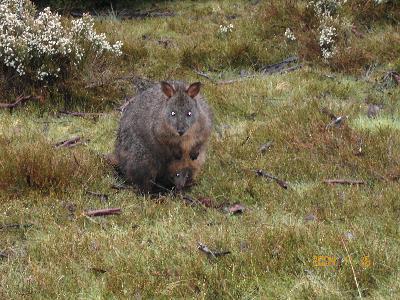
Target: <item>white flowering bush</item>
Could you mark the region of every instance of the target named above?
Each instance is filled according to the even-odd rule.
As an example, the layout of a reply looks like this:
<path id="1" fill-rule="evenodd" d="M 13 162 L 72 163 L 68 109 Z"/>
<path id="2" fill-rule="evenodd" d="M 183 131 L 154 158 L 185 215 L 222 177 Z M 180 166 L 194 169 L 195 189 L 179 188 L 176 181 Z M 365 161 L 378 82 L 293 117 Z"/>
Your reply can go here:
<path id="1" fill-rule="evenodd" d="M 62 20 L 60 15 L 47 8 L 38 13 L 31 1 L 27 0 L 1 0 L 0 5 L 0 63 L 6 72 L 13 72 L 22 77 L 26 77 L 33 81 L 42 81 L 57 78 L 75 66 L 79 65 L 87 54 L 93 52 L 99 55 L 106 52 L 120 55 L 122 43 L 109 44 L 105 35 L 96 33 L 94 29 L 94 21 L 89 15 L 85 15 L 81 18 L 67 22 Z"/>
<path id="2" fill-rule="evenodd" d="M 284 34 L 284 36 L 285 36 L 287 40 L 294 41 L 296 40 L 296 38 L 293 32 L 290 28 L 287 28 Z"/>
<path id="3" fill-rule="evenodd" d="M 308 6 L 312 8 L 316 17 L 319 21 L 319 45 L 321 50 L 321 54 L 322 58 L 326 61 L 333 57 L 337 48 L 335 44 L 338 37 L 338 31 L 337 27 L 341 27 L 342 22 L 339 16 L 339 12 L 341 8 L 348 0 L 317 0 L 315 1 L 309 1 Z"/>
<path id="4" fill-rule="evenodd" d="M 232 32 L 234 27 L 233 24 L 229 24 L 227 25 L 220 25 L 219 30 L 219 34 L 222 35 L 226 35 Z"/>

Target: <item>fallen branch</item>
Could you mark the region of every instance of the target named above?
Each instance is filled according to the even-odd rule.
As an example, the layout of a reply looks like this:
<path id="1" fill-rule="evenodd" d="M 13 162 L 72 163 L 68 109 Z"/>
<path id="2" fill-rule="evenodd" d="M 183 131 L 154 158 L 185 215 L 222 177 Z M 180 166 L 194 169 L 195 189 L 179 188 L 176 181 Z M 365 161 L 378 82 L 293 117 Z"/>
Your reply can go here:
<path id="1" fill-rule="evenodd" d="M 62 115 L 68 115 L 78 117 L 85 117 L 98 118 L 100 116 L 105 115 L 105 113 L 94 113 L 78 112 L 62 111 L 57 112 Z"/>
<path id="2" fill-rule="evenodd" d="M 360 38 L 364 38 L 364 34 L 362 32 L 358 31 L 357 27 L 354 24 L 351 29 L 351 31 L 356 37 Z"/>
<path id="3" fill-rule="evenodd" d="M 106 216 L 110 215 L 114 215 L 122 213 L 122 212 L 121 208 L 106 208 L 108 209 L 103 209 L 91 210 L 84 212 L 84 215 L 89 217 Z"/>
<path id="4" fill-rule="evenodd" d="M 276 63 L 268 65 L 265 66 L 260 69 L 261 73 L 270 75 L 271 74 L 278 73 L 284 70 L 288 65 L 293 63 L 297 63 L 299 59 L 295 56 L 291 57 L 290 57 L 278 63 Z"/>
<path id="5" fill-rule="evenodd" d="M 150 183 L 156 187 L 161 189 L 167 192 L 173 192 L 174 189 L 169 189 L 151 180 Z"/>
<path id="6" fill-rule="evenodd" d="M 182 195 L 182 199 L 188 204 L 190 205 L 194 205 L 199 203 L 198 200 L 190 196 L 185 194 L 186 195 Z"/>
<path id="7" fill-rule="evenodd" d="M 70 147 L 77 146 L 75 145 L 81 144 L 81 138 L 78 136 L 70 139 L 61 141 L 56 143 L 54 146 L 54 148 L 55 148 Z"/>
<path id="8" fill-rule="evenodd" d="M 22 105 L 26 102 L 30 100 L 37 99 L 37 97 L 34 97 L 31 95 L 27 96 L 21 96 L 17 97 L 16 101 L 12 103 L 0 103 L 0 108 L 10 109 L 11 110 L 17 107 Z"/>
<path id="9" fill-rule="evenodd" d="M 282 74 L 294 71 L 298 69 L 302 68 L 302 65 L 296 65 L 288 67 L 290 64 L 298 62 L 298 57 L 290 57 L 278 63 L 273 64 L 264 66 L 260 69 L 259 73 L 247 75 L 243 76 L 239 78 L 227 80 L 219 80 L 217 81 L 213 79 L 207 74 L 203 72 L 193 69 L 194 72 L 198 75 L 208 79 L 215 84 L 220 85 L 230 84 L 246 80 L 246 79 L 253 78 L 260 76 L 266 76 L 278 73 Z"/>
<path id="10" fill-rule="evenodd" d="M 33 225 L 32 223 L 22 224 L 14 223 L 12 224 L 6 224 L 0 225 L 0 229 L 23 229 L 32 227 Z"/>
<path id="11" fill-rule="evenodd" d="M 212 251 L 205 245 L 199 242 L 198 243 L 198 249 L 203 252 L 212 257 L 215 258 L 219 256 L 223 256 L 231 253 L 231 251 L 224 251 L 218 252 Z"/>
<path id="12" fill-rule="evenodd" d="M 327 129 L 333 126 L 337 126 L 341 125 L 344 120 L 347 119 L 347 116 L 338 116 L 338 117 L 334 114 L 327 108 L 325 107 L 320 110 L 320 112 L 325 114 L 331 118 L 331 122 L 327 124 L 325 128 Z"/>
<path id="13" fill-rule="evenodd" d="M 221 80 L 214 82 L 219 85 L 231 84 L 237 82 L 243 81 L 250 78 L 254 78 L 258 75 L 255 74 L 254 75 L 250 75 L 244 76 L 240 78 L 228 80 Z"/>
<path id="14" fill-rule="evenodd" d="M 340 179 L 330 179 L 322 181 L 327 184 L 333 185 L 334 184 L 340 184 L 357 185 L 366 184 L 366 182 L 362 180 L 358 180 Z"/>
<path id="15" fill-rule="evenodd" d="M 134 75 L 126 75 L 128 76 L 124 76 L 113 78 L 106 82 L 101 81 L 99 82 L 93 82 L 89 83 L 84 87 L 88 89 L 94 88 L 101 87 L 113 84 L 119 81 L 126 81 L 131 80 L 136 76 Z"/>
<path id="16" fill-rule="evenodd" d="M 172 17 L 176 15 L 174 12 L 164 11 L 138 11 L 134 12 L 130 12 L 120 16 L 122 20 L 129 19 L 142 19 L 146 18 L 163 17 Z"/>
<path id="17" fill-rule="evenodd" d="M 326 125 L 325 129 L 327 129 L 334 126 L 340 126 L 347 117 L 348 116 L 340 116 L 336 118 Z"/>
<path id="18" fill-rule="evenodd" d="M 86 194 L 89 195 L 99 198 L 101 201 L 106 202 L 109 200 L 109 196 L 106 194 L 104 194 L 96 192 L 90 191 L 86 191 Z"/>
<path id="19" fill-rule="evenodd" d="M 273 180 L 284 189 L 288 189 L 288 183 L 286 181 L 282 180 L 271 174 L 267 173 L 261 169 L 257 169 L 259 170 L 255 170 L 256 174 L 259 176 L 271 179 Z"/>
<path id="20" fill-rule="evenodd" d="M 203 72 L 197 70 L 193 68 L 193 70 L 196 74 L 209 80 L 213 82 L 214 82 L 216 81 L 209 76 L 209 75 Z"/>
<path id="21" fill-rule="evenodd" d="M 111 187 L 112 189 L 121 190 L 133 189 L 132 187 L 124 184 L 112 184 Z"/>

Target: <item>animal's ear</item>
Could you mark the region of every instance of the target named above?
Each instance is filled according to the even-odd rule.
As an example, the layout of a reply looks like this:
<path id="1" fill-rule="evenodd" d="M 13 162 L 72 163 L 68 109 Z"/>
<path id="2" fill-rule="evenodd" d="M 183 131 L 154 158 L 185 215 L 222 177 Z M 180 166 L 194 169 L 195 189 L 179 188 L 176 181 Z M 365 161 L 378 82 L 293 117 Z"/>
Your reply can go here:
<path id="1" fill-rule="evenodd" d="M 165 81 L 161 81 L 161 87 L 162 91 L 168 98 L 172 97 L 175 93 L 176 92 L 173 86 L 167 82 Z"/>
<path id="2" fill-rule="evenodd" d="M 186 91 L 189 96 L 193 98 L 198 95 L 198 94 L 200 90 L 201 84 L 200 82 L 196 82 L 194 83 L 193 83 L 188 87 Z"/>

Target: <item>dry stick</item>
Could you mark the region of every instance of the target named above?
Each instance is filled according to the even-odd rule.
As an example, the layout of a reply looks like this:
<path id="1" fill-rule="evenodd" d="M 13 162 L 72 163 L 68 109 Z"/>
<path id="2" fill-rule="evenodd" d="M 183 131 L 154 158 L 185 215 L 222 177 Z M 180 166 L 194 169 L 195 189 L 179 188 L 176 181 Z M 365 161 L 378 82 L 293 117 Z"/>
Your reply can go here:
<path id="1" fill-rule="evenodd" d="M 80 144 L 81 139 L 78 135 L 77 137 L 71 138 L 71 139 L 58 142 L 54 145 L 55 148 L 68 147 L 72 147 L 78 145 L 76 144 Z"/>
<path id="2" fill-rule="evenodd" d="M 294 57 L 290 57 L 280 62 L 264 66 L 265 67 L 261 68 L 262 73 L 269 74 L 277 73 L 281 71 L 285 68 L 285 66 L 289 65 L 289 64 L 298 62 L 298 57 L 296 56 L 292 56 Z"/>
<path id="3" fill-rule="evenodd" d="M 176 15 L 174 12 L 164 11 L 140 11 L 138 12 L 134 12 L 124 15 L 121 16 L 121 19 L 141 19 L 145 18 L 164 17 L 172 17 Z"/>
<path id="4" fill-rule="evenodd" d="M 106 208 L 108 209 L 103 209 L 91 210 L 84 212 L 84 215 L 90 217 L 105 216 L 119 214 L 122 212 L 121 208 Z"/>
<path id="5" fill-rule="evenodd" d="M 282 74 L 294 71 L 298 69 L 302 68 L 302 65 L 298 65 L 285 69 L 279 69 L 278 71 L 274 72 L 264 72 L 260 74 L 256 74 L 245 76 L 241 78 L 229 80 L 224 80 L 216 81 L 215 83 L 219 85 L 231 84 L 237 82 L 243 81 L 250 78 L 254 78 L 258 76 L 267 76 L 276 73 Z"/>
<path id="6" fill-rule="evenodd" d="M 351 31 L 356 37 L 360 38 L 364 38 L 364 34 L 362 32 L 358 31 L 356 26 L 353 25 L 351 29 Z"/>
<path id="7" fill-rule="evenodd" d="M 157 183 L 151 180 L 150 183 L 157 187 L 169 192 L 173 192 L 173 190 L 171 189 L 169 189 L 161 185 L 160 185 Z"/>
<path id="8" fill-rule="evenodd" d="M 109 197 L 109 195 L 101 193 L 90 191 L 86 191 L 86 194 L 96 197 L 98 197 L 100 200 L 105 202 L 108 201 Z"/>
<path id="9" fill-rule="evenodd" d="M 244 76 L 240 78 L 228 80 L 222 80 L 216 81 L 207 74 L 203 72 L 192 69 L 198 75 L 204 77 L 208 79 L 215 84 L 222 85 L 229 84 L 242 81 L 251 78 L 257 77 L 258 75 L 262 76 L 266 76 L 277 73 L 281 74 L 293 71 L 303 67 L 302 65 L 298 65 L 286 68 L 285 67 L 290 64 L 298 61 L 298 57 L 289 57 L 281 62 L 274 64 L 265 66 L 261 69 L 261 73 Z"/>
<path id="10" fill-rule="evenodd" d="M 228 80 L 221 80 L 214 82 L 219 85 L 231 84 L 233 83 L 242 81 L 247 79 L 256 77 L 258 75 L 247 75 L 249 76 L 245 76 L 240 78 Z"/>
<path id="11" fill-rule="evenodd" d="M 78 117 L 93 117 L 91 118 L 97 117 L 103 115 L 105 115 L 105 113 L 95 113 L 77 112 L 63 111 L 59 111 L 59 114 L 68 115 Z"/>
<path id="12" fill-rule="evenodd" d="M 226 255 L 231 253 L 231 251 L 226 251 L 216 252 L 212 251 L 205 245 L 199 242 L 198 243 L 198 249 L 203 252 L 207 254 L 208 255 L 212 256 L 213 258 L 217 258 L 215 257 Z"/>
<path id="13" fill-rule="evenodd" d="M 33 99 L 37 99 L 37 97 L 34 97 L 31 95 L 27 96 L 21 96 L 17 97 L 16 101 L 12 103 L 0 103 L 0 108 L 4 108 L 7 109 L 7 108 L 11 110 L 16 107 L 22 105 L 29 100 Z"/>
<path id="14" fill-rule="evenodd" d="M 362 299 L 362 297 L 358 282 L 356 276 L 354 268 L 352 263 L 351 258 L 349 254 L 348 250 L 342 237 L 341 236 L 341 241 L 344 247 L 346 252 L 349 259 L 349 260 L 353 275 L 357 288 L 360 299 Z"/>
<path id="15" fill-rule="evenodd" d="M 106 82 L 92 82 L 86 85 L 85 88 L 90 88 L 103 87 L 103 86 L 112 84 L 118 81 L 122 81 L 134 79 L 133 78 L 136 76 L 132 75 L 127 75 L 129 76 L 124 76 L 110 79 L 110 81 Z"/>
<path id="16" fill-rule="evenodd" d="M 15 229 L 28 228 L 33 226 L 33 224 L 32 223 L 22 224 L 15 223 L 11 224 L 8 224 L 0 225 L 0 229 Z"/>
<path id="17" fill-rule="evenodd" d="M 195 69 L 192 70 L 196 73 L 196 74 L 205 78 L 215 83 L 215 80 L 213 79 L 207 74 L 203 72 L 199 71 Z"/>
<path id="18" fill-rule="evenodd" d="M 256 174 L 259 176 L 271 179 L 273 180 L 279 185 L 283 188 L 286 189 L 288 188 L 288 183 L 286 181 L 282 180 L 271 174 L 267 173 L 261 169 L 257 169 L 259 170 L 255 170 Z"/>
<path id="19" fill-rule="evenodd" d="M 134 190 L 134 188 L 130 186 L 123 184 L 112 184 L 111 187 L 112 189 L 121 190 Z"/>
<path id="20" fill-rule="evenodd" d="M 327 184 L 345 184 L 354 185 L 359 184 L 357 185 L 366 184 L 366 182 L 362 180 L 357 180 L 339 179 L 330 179 L 322 181 Z"/>

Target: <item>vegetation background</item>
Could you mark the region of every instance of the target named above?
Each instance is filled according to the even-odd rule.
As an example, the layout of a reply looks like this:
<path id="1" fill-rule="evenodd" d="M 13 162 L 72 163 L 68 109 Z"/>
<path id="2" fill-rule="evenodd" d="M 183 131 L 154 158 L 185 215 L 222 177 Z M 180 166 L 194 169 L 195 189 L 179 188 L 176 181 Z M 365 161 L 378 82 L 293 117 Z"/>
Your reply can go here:
<path id="1" fill-rule="evenodd" d="M 323 23 L 313 9 L 315 1 L 154 1 L 149 2 L 69 1 L 35 1 L 39 7 L 50 6 L 67 20 L 89 11 L 95 16 L 97 32 L 105 32 L 110 41 L 123 41 L 122 56 L 90 56 L 70 76 L 51 82 L 34 82 L 12 75 L 3 67 L 0 71 L 0 102 L 11 103 L 20 95 L 33 95 L 36 99 L 14 109 L 0 109 L 0 299 L 84 299 L 199 298 L 203 299 L 242 298 L 364 298 L 393 299 L 400 295 L 399 217 L 400 165 L 399 73 L 400 69 L 400 1 L 348 1 L 333 12 L 336 32 L 333 38 L 334 54 L 328 61 L 322 57 L 320 39 Z M 102 156 L 112 151 L 120 113 L 116 109 L 145 86 L 162 79 L 180 79 L 204 82 L 203 92 L 215 112 L 216 123 L 206 164 L 197 185 L 186 193 L 199 201 L 190 206 L 178 195 L 168 194 L 154 198 L 138 195 L 133 191 L 112 189 L 120 181 Z M 265 74 L 266 66 L 294 56 L 300 59 L 292 72 Z M 120 206 L 121 215 L 95 218 L 84 216 L 86 210 Z M 289 183 L 287 188 L 255 174 L 255 169 L 262 169 Z M 215 251 L 232 251 L 229 255 L 213 258 L 198 250 L 199 241 Z M 366 181 L 360 185 L 327 185 L 325 179 L 349 179 Z M 55 143 L 79 136 L 83 142 L 71 148 L 54 148 Z M 222 209 L 238 202 L 246 208 L 242 214 L 234 214 Z M 333 257 L 327 267 L 317 261 L 319 256 Z M 90 113 L 80 118 L 59 111 Z M 331 114 L 345 120 L 334 125 Z M 295 39 L 284 32 L 289 28 Z M 106 194 L 99 197 L 88 192 Z"/>

